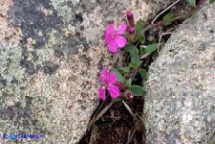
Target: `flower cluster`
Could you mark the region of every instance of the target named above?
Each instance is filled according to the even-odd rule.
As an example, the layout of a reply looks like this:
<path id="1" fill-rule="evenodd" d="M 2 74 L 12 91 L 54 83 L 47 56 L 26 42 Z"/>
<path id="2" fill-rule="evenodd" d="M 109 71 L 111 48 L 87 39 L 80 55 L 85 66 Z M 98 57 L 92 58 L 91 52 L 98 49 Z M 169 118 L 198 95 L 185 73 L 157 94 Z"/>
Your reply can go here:
<path id="1" fill-rule="evenodd" d="M 105 35 L 105 41 L 108 46 L 108 50 L 112 53 L 116 53 L 118 50 L 118 48 L 124 48 L 127 43 L 127 42 L 126 38 L 121 35 L 127 30 L 127 25 L 125 24 L 121 24 L 118 29 L 115 29 L 115 25 L 113 24 L 109 24 L 106 30 Z M 120 94 L 120 89 L 116 84 L 117 81 L 115 73 L 109 73 L 109 72 L 105 67 L 100 74 L 101 87 L 99 89 L 99 97 L 103 100 L 107 99 L 106 98 L 106 90 L 107 90 L 112 98 L 115 98 L 119 96 Z"/>
<path id="2" fill-rule="evenodd" d="M 118 52 L 118 50 L 125 47 L 128 42 L 128 40 L 126 40 L 130 38 L 128 35 L 129 34 L 131 35 L 135 33 L 135 25 L 132 12 L 128 11 L 127 14 L 128 24 L 130 25 L 123 24 L 119 25 L 118 29 L 114 24 L 109 24 L 105 31 L 105 37 L 104 37 L 106 45 L 107 45 L 109 52 L 113 53 L 113 54 Z M 119 96 L 120 94 L 120 88 L 121 90 L 120 82 L 117 81 L 117 78 L 115 73 L 111 73 L 106 69 L 108 68 L 104 68 L 100 74 L 100 77 L 101 85 L 98 91 L 98 94 L 101 99 L 104 100 L 106 99 L 107 92 L 113 99 Z M 126 33 L 127 29 L 128 29 L 128 33 Z M 125 36 L 128 36 L 126 39 L 126 37 Z"/>
<path id="3" fill-rule="evenodd" d="M 118 29 L 115 29 L 115 25 L 113 24 L 109 24 L 106 30 L 105 35 L 105 41 L 108 46 L 108 50 L 112 53 L 116 53 L 118 50 L 118 48 L 124 48 L 127 43 L 127 42 L 126 38 L 121 35 L 126 31 L 127 27 L 127 25 L 125 24 L 121 24 Z M 107 99 L 106 98 L 106 90 L 107 90 L 112 98 L 115 98 L 119 96 L 120 94 L 120 89 L 116 84 L 117 81 L 115 73 L 109 73 L 109 72 L 105 67 L 100 74 L 101 87 L 99 89 L 99 93 L 98 91 L 99 97 L 103 100 Z"/>

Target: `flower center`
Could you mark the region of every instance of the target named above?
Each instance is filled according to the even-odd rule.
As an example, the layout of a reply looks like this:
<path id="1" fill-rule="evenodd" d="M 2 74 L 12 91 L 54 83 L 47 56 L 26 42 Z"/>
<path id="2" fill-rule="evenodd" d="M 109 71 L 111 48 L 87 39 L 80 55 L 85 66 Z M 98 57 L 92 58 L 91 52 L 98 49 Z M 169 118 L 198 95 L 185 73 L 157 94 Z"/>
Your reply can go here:
<path id="1" fill-rule="evenodd" d="M 104 83 L 102 87 L 105 89 L 107 89 L 108 84 L 106 83 Z"/>

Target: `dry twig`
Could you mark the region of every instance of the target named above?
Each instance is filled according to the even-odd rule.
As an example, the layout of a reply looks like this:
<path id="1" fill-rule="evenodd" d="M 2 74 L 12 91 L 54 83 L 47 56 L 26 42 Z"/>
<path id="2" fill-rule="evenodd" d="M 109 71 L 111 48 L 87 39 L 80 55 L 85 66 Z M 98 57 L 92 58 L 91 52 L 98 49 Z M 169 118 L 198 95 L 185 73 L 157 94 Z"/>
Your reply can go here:
<path id="1" fill-rule="evenodd" d="M 135 117 L 134 113 L 132 111 L 125 101 L 123 100 L 122 102 L 125 107 L 132 116 Z"/>
<path id="2" fill-rule="evenodd" d="M 98 110 L 99 111 L 104 103 L 102 103 L 102 105 L 101 105 L 96 113 L 90 122 L 87 128 L 87 131 L 89 131 L 91 127 L 104 113 L 112 106 L 113 102 L 112 100 L 107 106 L 106 104 L 106 107 L 102 109 L 98 114 Z"/>
<path id="3" fill-rule="evenodd" d="M 158 18 L 172 7 L 177 4 L 180 0 L 178 0 L 172 4 L 165 9 L 156 16 L 151 23 L 151 24 L 155 24 L 154 23 Z"/>

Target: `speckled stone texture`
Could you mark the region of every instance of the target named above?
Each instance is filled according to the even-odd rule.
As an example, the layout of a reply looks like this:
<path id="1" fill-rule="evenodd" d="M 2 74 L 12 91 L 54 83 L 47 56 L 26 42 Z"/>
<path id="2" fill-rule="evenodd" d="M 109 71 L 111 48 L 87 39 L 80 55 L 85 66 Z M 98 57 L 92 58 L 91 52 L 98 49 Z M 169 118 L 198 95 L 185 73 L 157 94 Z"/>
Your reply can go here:
<path id="1" fill-rule="evenodd" d="M 149 72 L 149 78 L 146 86 L 148 93 L 145 100 L 145 106 L 144 111 L 147 136 L 147 144 L 215 144 L 215 4 L 211 5 L 206 3 L 199 11 L 181 25 L 171 36 L 165 46 L 161 51 L 157 59 L 151 64 Z"/>
<path id="2" fill-rule="evenodd" d="M 56 0 L 0 0 L 0 84 L 0 135 L 13 133 L 16 134 L 42 134 L 46 137 L 38 140 L 26 139 L 6 140 L 0 139 L 0 143 L 8 143 L 12 144 L 17 143 L 32 144 L 32 142 L 52 144 L 76 144 L 84 134 L 91 115 L 99 102 L 97 91 L 99 86 L 98 75 L 103 66 L 110 67 L 114 62 L 115 57 L 109 54 L 103 43 L 103 35 L 105 27 L 111 22 L 117 24 L 125 22 L 126 15 L 125 14 L 128 9 L 134 12 L 136 20 L 140 18 L 145 21 L 150 18 L 153 18 L 157 12 L 174 1 L 170 0 L 165 1 L 161 0 L 147 2 L 136 0 L 128 0 L 124 1 L 120 0 Z"/>

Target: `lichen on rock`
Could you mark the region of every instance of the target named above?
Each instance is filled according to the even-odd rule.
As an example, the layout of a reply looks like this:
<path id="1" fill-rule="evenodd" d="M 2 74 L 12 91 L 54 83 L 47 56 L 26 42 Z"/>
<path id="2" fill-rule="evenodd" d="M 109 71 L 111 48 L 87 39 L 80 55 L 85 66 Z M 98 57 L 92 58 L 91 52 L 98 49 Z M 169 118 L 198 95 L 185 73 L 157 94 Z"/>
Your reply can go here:
<path id="1" fill-rule="evenodd" d="M 22 91 L 15 85 L 19 84 L 22 84 L 25 79 L 24 75 L 24 71 L 22 69 L 20 65 L 20 63 L 22 56 L 22 48 L 18 47 L 19 46 L 14 46 L 5 42 L 0 44 L 0 56 L 1 54 L 0 61 L 0 68 L 1 66 L 0 73 L 0 84 L 1 94 L 4 92 L 16 93 L 20 93 Z"/>

